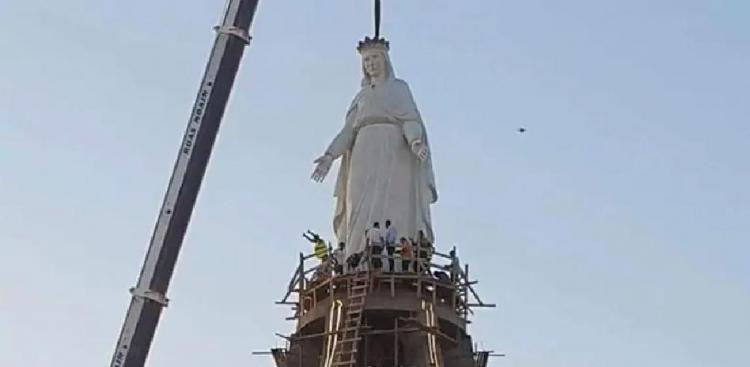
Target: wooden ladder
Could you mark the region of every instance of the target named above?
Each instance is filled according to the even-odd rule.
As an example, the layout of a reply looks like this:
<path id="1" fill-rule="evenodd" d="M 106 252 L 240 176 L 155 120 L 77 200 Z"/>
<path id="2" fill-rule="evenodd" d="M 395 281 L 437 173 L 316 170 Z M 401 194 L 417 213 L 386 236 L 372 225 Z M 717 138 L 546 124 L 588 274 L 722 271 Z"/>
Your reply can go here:
<path id="1" fill-rule="evenodd" d="M 369 275 L 366 271 L 355 275 L 350 284 L 348 291 L 347 300 L 348 300 L 344 325 L 340 331 L 341 338 L 336 345 L 334 353 L 332 367 L 355 367 L 358 356 L 358 343 L 361 338 L 359 334 L 361 329 L 363 313 L 367 294 L 370 286 Z"/>

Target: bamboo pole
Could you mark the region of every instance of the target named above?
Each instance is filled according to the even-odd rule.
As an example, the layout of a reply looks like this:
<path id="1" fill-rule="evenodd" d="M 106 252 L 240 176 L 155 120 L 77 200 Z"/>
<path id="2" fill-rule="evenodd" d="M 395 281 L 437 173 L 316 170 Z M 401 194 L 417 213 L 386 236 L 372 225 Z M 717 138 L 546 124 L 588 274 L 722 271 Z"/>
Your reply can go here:
<path id="1" fill-rule="evenodd" d="M 297 316 L 303 315 L 305 311 L 304 308 L 304 302 L 305 294 L 304 289 L 305 285 L 304 282 L 305 278 L 304 273 L 304 256 L 301 251 L 299 254 L 299 259 L 298 272 L 299 276 L 298 283 L 298 301 L 299 303 L 297 312 Z"/>
<path id="2" fill-rule="evenodd" d="M 399 358 L 398 351 L 398 345 L 399 347 L 398 338 L 399 333 L 398 328 L 398 318 L 395 318 L 394 321 L 394 366 L 399 366 L 398 359 Z"/>
<path id="3" fill-rule="evenodd" d="M 469 302 L 468 295 L 469 292 L 464 287 L 464 321 L 468 321 L 468 307 Z M 465 263 L 465 278 L 468 283 L 469 280 L 469 265 Z"/>

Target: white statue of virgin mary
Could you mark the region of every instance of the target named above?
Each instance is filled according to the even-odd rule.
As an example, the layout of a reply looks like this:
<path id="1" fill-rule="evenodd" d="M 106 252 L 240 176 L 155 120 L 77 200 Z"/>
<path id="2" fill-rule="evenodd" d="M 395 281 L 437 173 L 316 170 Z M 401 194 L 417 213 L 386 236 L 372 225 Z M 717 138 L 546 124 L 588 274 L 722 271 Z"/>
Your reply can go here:
<path id="1" fill-rule="evenodd" d="M 366 39 L 359 44 L 358 50 L 362 57 L 363 77 L 360 89 L 347 111 L 344 126 L 321 157 L 315 160 L 316 167 L 312 175 L 313 181 L 322 182 L 335 159 L 342 158 L 334 195 L 337 201 L 333 224 L 338 241 L 346 243 L 346 257 L 365 248 L 365 231 L 378 221 L 381 226 L 388 219 L 397 230 L 399 237 L 416 238 L 421 230 L 428 241 L 434 241 L 429 205 L 437 201 L 437 195 L 426 131 L 416 105 L 406 82 L 396 78 L 388 54 L 388 42 L 383 39 Z"/>

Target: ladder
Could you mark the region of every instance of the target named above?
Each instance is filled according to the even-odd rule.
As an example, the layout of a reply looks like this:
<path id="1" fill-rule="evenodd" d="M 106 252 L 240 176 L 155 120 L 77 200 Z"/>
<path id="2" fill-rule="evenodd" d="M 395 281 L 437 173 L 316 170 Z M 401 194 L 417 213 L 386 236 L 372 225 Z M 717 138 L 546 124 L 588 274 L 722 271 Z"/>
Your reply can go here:
<path id="1" fill-rule="evenodd" d="M 367 272 L 360 272 L 355 275 L 350 284 L 347 297 L 347 308 L 344 325 L 341 331 L 341 340 L 337 343 L 333 357 L 331 367 L 353 367 L 356 365 L 358 356 L 358 343 L 361 338 L 359 334 L 361 329 L 363 313 L 367 294 L 370 286 L 369 275 Z"/>

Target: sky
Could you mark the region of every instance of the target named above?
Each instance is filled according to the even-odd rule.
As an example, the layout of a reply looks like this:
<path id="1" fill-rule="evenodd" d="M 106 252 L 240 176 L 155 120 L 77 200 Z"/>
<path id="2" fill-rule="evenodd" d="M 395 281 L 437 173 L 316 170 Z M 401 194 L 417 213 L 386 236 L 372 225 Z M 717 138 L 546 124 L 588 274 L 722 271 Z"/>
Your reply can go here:
<path id="1" fill-rule="evenodd" d="M 480 347 L 508 354 L 491 361 L 491 367 L 745 367 L 750 365 L 750 147 L 750 26 L 748 1 L 649 0 L 383 1 L 383 33 L 390 41 L 396 74 L 409 83 L 429 132 L 440 200 L 432 208 L 438 248 L 458 245 L 461 261 L 469 263 L 481 296 L 499 307 L 478 311 L 469 330 Z M 0 367 L 99 366 L 109 363 L 152 230 L 223 6 L 224 0 L 39 1 L 4 0 L 0 7 Z M 355 43 L 371 31 L 371 2 L 362 0 L 261 1 L 252 29 L 254 39 L 243 60 L 168 295 L 171 301 L 160 322 L 148 366 L 272 366 L 270 359 L 249 353 L 284 344 L 274 333 L 292 333 L 288 309 L 273 305 L 283 294 L 299 252 L 311 250 L 299 233 L 309 228 L 331 237 L 333 174 L 321 185 L 309 181 L 312 163 L 342 126 L 345 111 L 358 86 L 361 71 Z"/>

